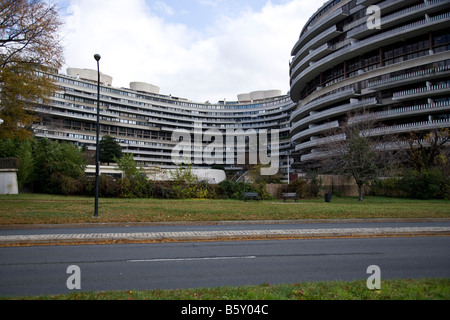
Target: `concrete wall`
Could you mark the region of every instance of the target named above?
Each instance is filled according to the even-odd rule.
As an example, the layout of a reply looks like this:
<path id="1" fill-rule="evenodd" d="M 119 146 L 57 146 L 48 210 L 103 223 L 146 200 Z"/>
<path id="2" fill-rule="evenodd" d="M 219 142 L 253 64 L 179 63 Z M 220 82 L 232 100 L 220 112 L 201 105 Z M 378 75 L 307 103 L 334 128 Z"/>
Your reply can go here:
<path id="1" fill-rule="evenodd" d="M 217 184 L 226 179 L 225 171 L 221 170 L 213 169 L 191 169 L 192 174 L 202 181 L 205 181 L 211 184 Z M 146 167 L 144 170 L 148 178 L 148 179 L 156 181 L 168 181 L 172 180 L 171 169 L 151 168 Z M 115 176 L 120 175 L 123 173 L 118 169 L 117 165 L 112 165 L 110 166 L 100 166 L 100 174 L 105 174 Z M 85 171 L 87 174 L 94 175 L 96 169 L 95 165 L 88 165 Z"/>
<path id="2" fill-rule="evenodd" d="M 278 191 L 282 188 L 283 184 L 266 184 L 266 189 L 268 193 L 272 196 L 276 197 L 280 195 L 280 191 Z"/>
<path id="3" fill-rule="evenodd" d="M 345 196 L 357 196 L 359 195 L 358 191 L 358 187 L 355 182 L 354 179 L 346 176 L 336 175 L 321 175 L 323 191 L 325 193 L 330 193 L 333 191 L 340 193 L 340 195 Z"/>
<path id="4" fill-rule="evenodd" d="M 18 169 L 0 169 L 0 194 L 18 194 L 17 170 Z"/>
<path id="5" fill-rule="evenodd" d="M 341 196 L 359 196 L 358 188 L 353 178 L 345 176 L 337 175 L 321 175 L 322 185 L 321 192 L 318 194 L 321 196 L 326 193 L 331 193 L 338 194 Z M 283 187 L 283 184 L 267 184 L 266 189 L 269 194 L 273 196 L 278 196 L 282 192 L 278 191 Z"/>
<path id="6" fill-rule="evenodd" d="M 205 181 L 211 184 L 217 184 L 221 182 L 226 179 L 226 175 L 225 171 L 221 170 L 213 169 L 191 169 L 192 174 L 202 181 Z M 158 171 L 150 171 L 152 170 L 147 171 L 147 175 L 149 179 L 157 181 L 168 181 L 173 180 L 172 178 L 171 169 L 163 169 Z"/>

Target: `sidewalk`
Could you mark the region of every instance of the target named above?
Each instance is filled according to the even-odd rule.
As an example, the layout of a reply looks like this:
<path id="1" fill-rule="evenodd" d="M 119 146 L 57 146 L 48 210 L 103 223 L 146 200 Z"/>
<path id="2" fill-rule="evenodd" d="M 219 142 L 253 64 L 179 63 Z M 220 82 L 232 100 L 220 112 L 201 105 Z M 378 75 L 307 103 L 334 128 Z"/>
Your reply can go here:
<path id="1" fill-rule="evenodd" d="M 450 236 L 450 227 L 380 227 L 378 228 L 348 228 L 304 229 L 240 230 L 204 231 L 160 232 L 142 232 L 98 233 L 56 234 L 22 235 L 14 235 L 0 236 L 0 246 L 35 245 L 44 245 L 55 244 L 59 245 L 70 244 L 94 244 L 117 243 L 161 242 L 182 241 L 254 240 L 273 239 L 307 239 L 330 238 L 375 237 L 439 236 Z"/>

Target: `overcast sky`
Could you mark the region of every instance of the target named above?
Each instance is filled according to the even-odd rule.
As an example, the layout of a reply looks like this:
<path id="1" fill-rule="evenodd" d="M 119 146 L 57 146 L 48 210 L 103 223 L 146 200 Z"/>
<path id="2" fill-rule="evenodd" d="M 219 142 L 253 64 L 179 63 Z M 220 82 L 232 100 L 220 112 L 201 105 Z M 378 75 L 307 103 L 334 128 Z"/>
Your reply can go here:
<path id="1" fill-rule="evenodd" d="M 131 81 L 146 82 L 160 87 L 160 93 L 185 98 L 197 102 L 209 101 L 213 103 L 224 99 L 236 101 L 238 94 L 259 90 L 279 89 L 285 94 L 289 89 L 289 65 L 290 53 L 306 21 L 325 2 L 321 0 L 131 0 L 59 0 L 58 3 L 64 23 L 62 38 L 65 51 L 65 67 L 61 71 L 65 73 L 67 67 L 96 69 L 95 53 L 101 54 L 100 67 L 102 72 L 113 77 L 113 87 L 128 87 Z"/>

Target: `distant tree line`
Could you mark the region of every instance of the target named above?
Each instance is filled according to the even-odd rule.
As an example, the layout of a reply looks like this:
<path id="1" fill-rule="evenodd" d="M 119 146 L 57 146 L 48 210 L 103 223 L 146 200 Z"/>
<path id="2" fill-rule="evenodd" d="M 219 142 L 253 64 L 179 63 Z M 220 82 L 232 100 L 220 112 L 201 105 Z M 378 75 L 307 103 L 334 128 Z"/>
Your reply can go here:
<path id="1" fill-rule="evenodd" d="M 277 196 L 281 198 L 281 192 L 296 192 L 300 198 L 313 198 L 319 196 L 323 190 L 320 174 L 327 173 L 345 174 L 351 176 L 373 195 L 391 196 L 424 199 L 449 199 L 450 186 L 447 142 L 450 134 L 446 128 L 424 134 L 412 133 L 409 147 L 402 151 L 402 163 L 398 162 L 399 155 L 386 155 L 390 151 L 374 147 L 374 142 L 354 131 L 347 146 L 341 146 L 340 151 L 347 150 L 338 161 L 335 157 L 333 170 L 325 165 L 321 170 L 310 172 L 307 176 L 282 185 Z M 101 163 L 116 163 L 122 177 L 116 178 L 106 175 L 100 175 L 100 197 L 145 198 L 162 198 L 183 199 L 192 198 L 215 199 L 243 199 L 245 192 L 257 192 L 262 199 L 272 199 L 266 188 L 267 183 L 282 183 L 279 176 L 268 177 L 259 175 L 259 165 L 249 169 L 248 176 L 253 183 L 238 182 L 226 180 L 216 185 L 212 185 L 198 179 L 192 172 L 190 165 L 182 165 L 172 172 L 170 181 L 155 181 L 135 161 L 132 154 L 122 154 L 119 144 L 109 136 L 103 136 L 100 145 Z M 24 192 L 94 196 L 94 176 L 85 174 L 87 163 L 92 162 L 93 153 L 71 143 L 53 141 L 46 139 L 0 139 L 0 158 L 17 158 L 19 191 Z M 389 171 L 395 174 L 388 175 Z"/>

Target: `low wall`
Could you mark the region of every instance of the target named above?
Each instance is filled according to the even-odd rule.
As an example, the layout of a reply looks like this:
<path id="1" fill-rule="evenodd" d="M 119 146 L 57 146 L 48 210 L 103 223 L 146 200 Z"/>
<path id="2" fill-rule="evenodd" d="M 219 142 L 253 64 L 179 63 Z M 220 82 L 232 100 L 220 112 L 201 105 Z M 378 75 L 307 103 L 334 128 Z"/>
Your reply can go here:
<path id="1" fill-rule="evenodd" d="M 345 176 L 335 175 L 321 175 L 318 177 L 322 180 L 320 196 L 326 193 L 334 193 L 335 195 L 346 196 L 359 196 L 358 188 L 353 178 Z M 276 197 L 282 193 L 278 191 L 282 188 L 283 184 L 267 184 L 266 189 L 269 194 Z"/>
<path id="2" fill-rule="evenodd" d="M 221 170 L 213 169 L 191 169 L 192 175 L 196 176 L 199 180 L 207 182 L 211 184 L 217 184 L 221 182 L 226 179 L 225 171 Z M 173 180 L 172 176 L 172 172 L 174 173 L 175 169 L 172 170 L 168 169 L 163 169 L 159 171 L 154 171 L 148 170 L 147 175 L 151 180 L 158 181 L 169 181 Z"/>
<path id="3" fill-rule="evenodd" d="M 322 186 L 325 193 L 338 193 L 343 196 L 359 196 L 358 187 L 353 178 L 345 176 L 339 175 L 321 175 L 320 177 L 322 180 Z"/>
<path id="4" fill-rule="evenodd" d="M 18 169 L 0 169 L 0 194 L 18 194 L 17 170 Z"/>
<path id="5" fill-rule="evenodd" d="M 191 169 L 191 173 L 195 176 L 200 180 L 205 181 L 211 184 L 217 184 L 226 179 L 225 171 L 221 170 L 213 169 Z M 144 171 L 146 172 L 148 179 L 156 181 L 168 181 L 173 180 L 171 173 L 177 169 L 165 169 L 144 167 Z M 117 165 L 112 165 L 110 166 L 100 166 L 100 174 L 107 174 L 113 176 L 121 176 L 122 172 L 118 169 Z M 95 165 L 88 165 L 86 169 L 86 173 L 91 175 L 95 174 L 96 169 Z"/>
<path id="6" fill-rule="evenodd" d="M 283 184 L 266 184 L 266 189 L 268 193 L 272 196 L 276 197 L 280 195 L 282 193 L 278 191 L 282 188 Z"/>

